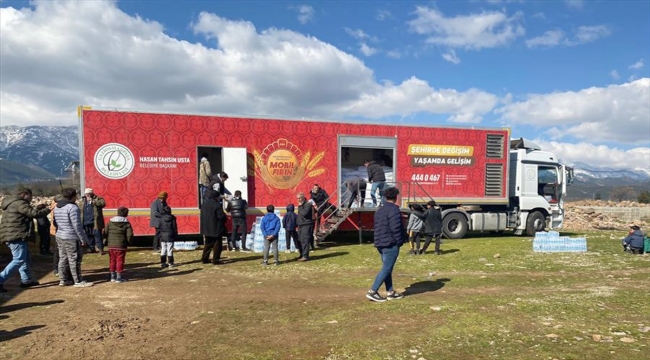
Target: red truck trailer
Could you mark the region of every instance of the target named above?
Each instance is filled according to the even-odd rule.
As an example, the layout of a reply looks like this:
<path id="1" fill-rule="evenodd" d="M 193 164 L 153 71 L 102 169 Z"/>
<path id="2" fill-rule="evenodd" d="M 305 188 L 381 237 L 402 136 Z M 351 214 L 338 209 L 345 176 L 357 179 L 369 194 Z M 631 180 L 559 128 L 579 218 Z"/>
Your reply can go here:
<path id="1" fill-rule="evenodd" d="M 341 185 L 349 174 L 364 174 L 363 160 L 375 160 L 382 163 L 391 183 L 401 188 L 400 206 L 406 207 L 408 202 L 425 202 L 433 197 L 444 209 L 446 236 L 460 238 L 479 221 L 483 230 L 526 229 L 527 215 L 537 212 L 535 231 L 543 230 L 545 225 L 561 226 L 561 205 L 566 183 L 561 164 L 549 153 L 524 169 L 525 156 L 540 150 L 525 148 L 512 151 L 519 155 L 513 168 L 509 148 L 509 130 L 394 124 L 382 124 L 142 112 L 106 110 L 79 106 L 81 187 L 90 187 L 107 201 L 106 217 L 111 217 L 119 206 L 130 207 L 130 219 L 137 236 L 155 233 L 149 226 L 150 204 L 161 190 L 169 193 L 168 201 L 178 218 L 179 232 L 185 234 L 199 233 L 199 161 L 203 154 L 209 159 L 213 173 L 224 171 L 230 176 L 225 186 L 230 191 L 240 190 L 249 203 L 249 216 L 261 215 L 269 203 L 283 210 L 290 203 L 295 203 L 295 194 L 300 191 L 308 193 L 315 182 L 333 195 L 331 201 L 339 202 Z M 550 197 L 538 192 L 538 169 L 555 171 L 555 177 L 544 182 L 554 184 L 556 191 Z M 530 210 L 521 201 L 512 201 L 533 188 L 536 204 Z M 364 217 L 348 217 L 349 225 L 357 227 L 362 220 L 372 216 L 374 210 L 363 208 Z M 527 176 L 512 175 L 513 171 L 527 172 L 529 184 L 525 183 Z M 365 220 L 363 226 L 368 228 L 373 222 Z"/>

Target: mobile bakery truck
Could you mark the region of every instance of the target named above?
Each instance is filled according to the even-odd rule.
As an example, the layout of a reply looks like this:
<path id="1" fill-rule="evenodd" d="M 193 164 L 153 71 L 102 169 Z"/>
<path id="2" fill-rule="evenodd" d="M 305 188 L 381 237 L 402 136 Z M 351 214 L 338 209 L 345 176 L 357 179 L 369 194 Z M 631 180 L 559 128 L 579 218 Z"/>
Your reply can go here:
<path id="1" fill-rule="evenodd" d="M 497 231 L 512 230 L 516 233 L 532 235 L 547 228 L 559 229 L 563 222 L 566 190 L 572 179 L 572 170 L 559 163 L 556 156 L 523 139 L 510 141 L 509 129 L 486 129 L 278 119 L 104 110 L 79 106 L 81 188 L 90 187 L 106 199 L 105 217 L 111 217 L 120 205 L 130 208 L 129 216 L 136 235 L 152 235 L 154 231 L 149 227 L 150 205 L 160 191 L 169 192 L 168 201 L 178 219 L 179 234 L 195 234 L 199 232 L 199 162 L 203 154 L 210 160 L 213 175 L 223 170 L 230 176 L 225 186 L 231 193 L 239 189 L 249 204 L 249 226 L 271 203 L 281 210 L 295 201 L 296 192 L 307 193 L 316 183 L 329 192 L 331 202 L 340 205 L 342 194 L 341 185 L 351 173 L 365 174 L 364 159 L 374 159 L 383 164 L 388 177 L 387 185 L 400 187 L 399 205 L 405 209 L 409 203 L 424 203 L 433 198 L 443 208 L 443 232 L 448 238 L 462 238 L 469 231 Z M 362 207 L 345 211 L 334 223 L 339 229 L 371 229 L 375 208 Z"/>

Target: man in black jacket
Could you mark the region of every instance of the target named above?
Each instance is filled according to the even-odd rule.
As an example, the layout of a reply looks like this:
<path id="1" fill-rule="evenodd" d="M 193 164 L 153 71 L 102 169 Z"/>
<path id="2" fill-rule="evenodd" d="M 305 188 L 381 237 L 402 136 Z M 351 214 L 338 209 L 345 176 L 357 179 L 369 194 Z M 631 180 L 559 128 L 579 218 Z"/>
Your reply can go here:
<path id="1" fill-rule="evenodd" d="M 157 199 L 152 202 L 150 208 L 150 226 L 155 228 L 155 234 L 153 239 L 153 243 L 152 247 L 154 251 L 160 250 L 160 226 L 162 217 L 165 213 L 164 210 L 167 206 L 168 193 L 162 190 L 158 195 Z"/>
<path id="2" fill-rule="evenodd" d="M 382 167 L 374 161 L 367 160 L 363 165 L 366 166 L 368 175 L 368 182 L 372 183 L 371 190 L 371 196 L 374 208 L 377 206 L 377 199 L 375 193 L 379 190 L 380 204 L 381 205 L 385 204 L 384 190 L 386 179 L 384 171 Z"/>
<path id="3" fill-rule="evenodd" d="M 246 214 L 246 210 L 248 207 L 247 201 L 241 198 L 241 191 L 237 190 L 234 194 L 234 196 L 228 203 L 226 211 L 230 213 L 232 220 L 232 232 L 228 247 L 230 251 L 239 250 L 236 245 L 237 238 L 241 236 L 241 251 L 248 252 L 246 245 L 247 223 Z"/>
<path id="4" fill-rule="evenodd" d="M 433 237 L 435 237 L 435 255 L 441 255 L 440 248 L 442 229 L 442 214 L 440 209 L 434 200 L 430 200 L 427 204 L 427 210 L 423 212 L 414 210 L 411 212 L 420 218 L 424 221 L 424 227 L 423 232 L 425 240 L 424 246 L 420 252 L 420 254 L 424 254 L 426 251 Z"/>
<path id="5" fill-rule="evenodd" d="M 301 256 L 297 261 L 309 261 L 309 255 L 310 245 L 313 240 L 313 232 L 314 228 L 313 211 L 314 204 L 313 200 L 307 201 L 304 193 L 301 192 L 297 194 L 298 208 L 298 215 L 296 223 L 298 227 L 298 235 L 301 247 L 300 252 Z"/>
<path id="6" fill-rule="evenodd" d="M 399 249 L 403 245 L 405 238 L 405 232 L 399 207 L 396 203 L 399 190 L 394 187 L 388 187 L 385 192 L 387 203 L 376 212 L 374 219 L 374 245 L 377 249 L 381 257 L 382 263 L 382 268 L 376 277 L 371 288 L 366 294 L 367 299 L 377 302 L 383 302 L 387 300 L 398 300 L 405 296 L 394 291 L 392 279 L 393 268 L 399 255 Z M 385 298 L 378 294 L 378 290 L 382 284 L 385 284 L 387 295 Z"/>
<path id="7" fill-rule="evenodd" d="M 225 223 L 227 218 L 222 205 L 219 200 L 220 196 L 218 192 L 214 190 L 208 189 L 205 193 L 205 202 L 202 204 L 200 212 L 200 233 L 205 237 L 205 243 L 202 255 L 202 263 L 206 264 L 210 263 L 209 259 L 211 251 L 214 250 L 212 264 L 217 265 L 221 263 L 219 261 L 222 250 L 222 238 L 226 230 Z"/>

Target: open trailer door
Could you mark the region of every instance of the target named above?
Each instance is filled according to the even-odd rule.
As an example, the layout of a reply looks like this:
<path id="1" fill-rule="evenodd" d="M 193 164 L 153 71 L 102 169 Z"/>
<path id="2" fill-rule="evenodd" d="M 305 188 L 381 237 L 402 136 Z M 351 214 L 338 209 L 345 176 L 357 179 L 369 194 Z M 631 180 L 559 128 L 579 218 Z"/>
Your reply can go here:
<path id="1" fill-rule="evenodd" d="M 223 156 L 223 171 L 227 173 L 229 177 L 227 183 L 226 181 L 225 186 L 234 196 L 234 192 L 238 190 L 242 192 L 242 198 L 248 200 L 248 176 L 247 155 L 246 148 L 226 148 L 224 147 L 222 152 Z"/>

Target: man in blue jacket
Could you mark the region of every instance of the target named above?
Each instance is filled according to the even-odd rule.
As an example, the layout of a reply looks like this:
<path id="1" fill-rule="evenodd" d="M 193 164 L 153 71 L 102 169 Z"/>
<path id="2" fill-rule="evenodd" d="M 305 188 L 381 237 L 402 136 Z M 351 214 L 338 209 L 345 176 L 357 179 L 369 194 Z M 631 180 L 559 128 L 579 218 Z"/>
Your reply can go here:
<path id="1" fill-rule="evenodd" d="M 366 293 L 366 297 L 370 300 L 377 302 L 384 302 L 387 300 L 394 300 L 401 299 L 405 296 L 394 291 L 392 280 L 392 273 L 394 265 L 398 257 L 400 248 L 404 242 L 405 232 L 399 207 L 396 203 L 399 190 L 394 187 L 389 187 L 383 192 L 386 199 L 385 205 L 378 209 L 374 218 L 374 245 L 377 249 L 381 257 L 383 265 L 381 270 L 377 275 L 371 289 Z M 382 283 L 385 284 L 387 295 L 385 298 L 379 295 L 378 291 Z"/>
<path id="2" fill-rule="evenodd" d="M 623 239 L 623 244 L 624 248 L 629 246 L 630 251 L 634 254 L 643 254 L 644 246 L 644 235 L 639 226 L 635 224 L 631 224 L 629 229 L 631 229 L 627 237 Z"/>

